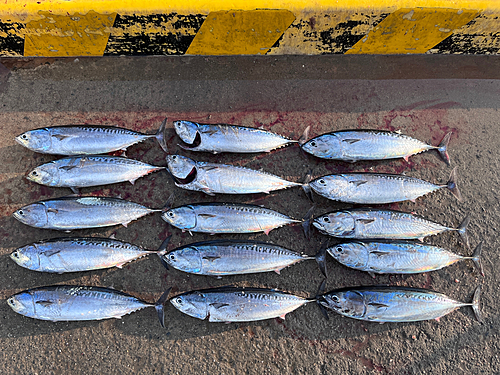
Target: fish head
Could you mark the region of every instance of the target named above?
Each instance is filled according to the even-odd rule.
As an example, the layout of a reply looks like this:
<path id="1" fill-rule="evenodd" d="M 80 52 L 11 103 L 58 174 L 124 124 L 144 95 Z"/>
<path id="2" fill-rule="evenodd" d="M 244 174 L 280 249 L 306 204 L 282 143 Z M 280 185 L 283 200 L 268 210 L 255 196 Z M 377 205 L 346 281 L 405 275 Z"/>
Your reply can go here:
<path id="1" fill-rule="evenodd" d="M 58 184 L 60 180 L 59 168 L 53 163 L 48 163 L 37 167 L 30 172 L 26 177 L 29 180 L 39 184 L 50 186 L 54 186 Z"/>
<path id="2" fill-rule="evenodd" d="M 42 203 L 34 203 L 29 205 L 25 206 L 18 210 L 13 213 L 13 217 L 25 224 L 35 227 L 45 227 L 48 223 L 48 219 L 47 210 L 46 206 Z"/>
<path id="3" fill-rule="evenodd" d="M 197 220 L 195 210 L 190 206 L 182 206 L 180 207 L 174 208 L 166 211 L 162 214 L 162 218 L 168 223 L 173 226 L 183 230 L 190 230 L 196 227 Z"/>
<path id="4" fill-rule="evenodd" d="M 363 294 L 357 291 L 341 290 L 339 291 L 335 291 L 325 294 L 320 297 L 319 303 L 323 306 L 345 316 L 356 318 L 361 318 L 365 315 L 366 309 Z"/>
<path id="5" fill-rule="evenodd" d="M 333 236 L 340 236 L 338 237 L 347 236 L 353 233 L 355 229 L 355 220 L 349 212 L 345 211 L 339 211 L 327 214 L 314 219 L 313 224 L 320 232 Z"/>
<path id="6" fill-rule="evenodd" d="M 44 153 L 48 152 L 52 146 L 52 139 L 49 130 L 42 128 L 28 131 L 21 134 L 15 138 L 16 141 L 27 148 L 33 151 Z"/>
<path id="7" fill-rule="evenodd" d="M 341 243 L 327 249 L 328 253 L 340 263 L 353 268 L 358 268 L 366 265 L 368 261 L 369 251 L 363 243 L 353 242 L 348 243 Z"/>
<path id="8" fill-rule="evenodd" d="M 324 158 L 331 158 L 333 159 L 342 157 L 341 140 L 333 134 L 325 134 L 320 136 L 319 136 L 312 139 L 303 144 L 301 147 L 304 151 L 317 157 Z"/>
<path id="9" fill-rule="evenodd" d="M 193 122 L 187 121 L 174 121 L 173 125 L 177 134 L 186 144 L 193 145 L 198 134 L 198 124 Z"/>
<path id="10" fill-rule="evenodd" d="M 175 308 L 184 313 L 190 316 L 203 320 L 207 318 L 209 314 L 208 311 L 208 305 L 206 297 L 204 293 L 193 291 L 174 297 L 170 301 Z"/>
<path id="11" fill-rule="evenodd" d="M 192 181 L 196 176 L 196 161 L 186 157 L 179 155 L 168 155 L 166 158 L 169 171 L 176 181 L 176 182 L 184 184 Z M 190 181 L 185 181 L 189 179 Z"/>
<path id="12" fill-rule="evenodd" d="M 346 191 L 348 187 L 348 182 L 346 178 L 342 175 L 330 175 L 326 176 L 320 177 L 310 182 L 309 184 L 313 190 L 319 194 L 324 196 L 330 199 L 334 199 L 343 195 L 341 194 Z"/>
<path id="13" fill-rule="evenodd" d="M 33 297 L 31 291 L 26 291 L 19 293 L 12 296 L 7 300 L 8 305 L 17 313 L 25 316 L 32 317 L 35 315 L 35 306 Z"/>
<path id="14" fill-rule="evenodd" d="M 201 268 L 202 264 L 200 252 L 196 249 L 192 247 L 186 247 L 184 248 L 178 249 L 164 255 L 163 259 L 170 265 L 174 268 L 185 272 L 192 273 L 197 273 L 201 272 Z"/>
<path id="15" fill-rule="evenodd" d="M 10 258 L 20 266 L 29 269 L 33 270 L 37 270 L 40 266 L 40 260 L 38 251 L 34 245 L 28 245 L 17 249 L 10 254 Z"/>

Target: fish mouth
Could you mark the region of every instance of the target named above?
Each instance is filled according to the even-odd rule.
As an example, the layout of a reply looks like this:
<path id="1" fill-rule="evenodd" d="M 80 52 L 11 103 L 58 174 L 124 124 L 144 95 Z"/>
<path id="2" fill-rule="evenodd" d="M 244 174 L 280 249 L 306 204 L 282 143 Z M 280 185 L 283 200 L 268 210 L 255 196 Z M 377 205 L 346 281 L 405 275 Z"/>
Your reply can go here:
<path id="1" fill-rule="evenodd" d="M 195 167 L 193 167 L 189 174 L 184 178 L 180 178 L 176 176 L 171 173 L 172 176 L 175 182 L 180 185 L 185 185 L 191 183 L 196 179 L 197 175 L 197 168 Z"/>

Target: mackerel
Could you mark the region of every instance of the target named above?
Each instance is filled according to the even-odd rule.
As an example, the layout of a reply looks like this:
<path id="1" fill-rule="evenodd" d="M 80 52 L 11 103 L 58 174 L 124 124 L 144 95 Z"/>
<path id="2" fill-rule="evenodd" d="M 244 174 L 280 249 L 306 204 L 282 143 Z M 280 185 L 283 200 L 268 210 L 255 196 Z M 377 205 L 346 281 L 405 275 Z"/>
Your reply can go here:
<path id="1" fill-rule="evenodd" d="M 132 145 L 143 141 L 149 138 L 156 138 L 158 142 L 164 151 L 168 153 L 166 142 L 166 120 L 165 118 L 156 134 L 144 134 L 118 127 L 110 126 L 86 125 L 76 125 L 47 127 L 28 131 L 23 133 L 15 138 L 17 142 L 31 150 L 40 153 L 62 155 L 84 155 L 99 154 L 123 150 Z"/>
<path id="2" fill-rule="evenodd" d="M 409 156 L 430 150 L 437 150 L 444 161 L 449 165 L 450 161 L 447 151 L 448 144 L 452 133 L 450 132 L 446 134 L 441 142 L 438 146 L 432 146 L 411 137 L 394 132 L 375 130 L 345 130 L 325 134 L 318 136 L 307 141 L 301 142 L 301 148 L 306 152 L 320 158 L 339 160 L 349 162 L 354 162 L 362 160 L 378 160 L 399 158 L 403 158 L 408 161 Z"/>
<path id="3" fill-rule="evenodd" d="M 98 320 L 113 318 L 119 319 L 123 316 L 148 307 L 155 307 L 161 324 L 164 328 L 164 304 L 168 296 L 170 289 L 165 292 L 154 305 L 127 294 L 113 289 L 89 286 L 57 285 L 27 290 L 12 296 L 7 300 L 8 305 L 17 313 L 35 319 L 53 321 L 75 321 Z"/>
<path id="4" fill-rule="evenodd" d="M 199 162 L 183 156 L 177 155 L 167 155 L 167 160 L 168 168 L 175 181 L 175 185 L 181 188 L 188 190 L 201 191 L 209 195 L 215 195 L 215 193 L 232 194 L 267 193 L 276 190 L 284 189 L 295 186 L 302 186 L 302 184 L 285 180 L 271 174 L 242 167 L 238 167 L 229 165 L 203 162 Z"/>
<path id="5" fill-rule="evenodd" d="M 356 287 L 339 289 L 322 295 L 317 300 L 319 305 L 348 317 L 366 321 L 381 322 L 410 322 L 437 319 L 463 306 L 471 306 L 478 321 L 482 321 L 479 305 L 480 299 L 480 285 L 475 291 L 472 303 L 459 302 L 443 294 L 429 290 L 400 287 Z"/>
<path id="6" fill-rule="evenodd" d="M 241 322 L 256 321 L 275 318 L 279 317 L 285 319 L 286 314 L 313 300 L 300 297 L 274 290 L 255 288 L 245 288 L 223 287 L 224 288 L 209 289 L 189 292 L 173 297 L 170 301 L 175 308 L 184 313 L 192 317 L 213 322 Z"/>
<path id="7" fill-rule="evenodd" d="M 325 268 L 325 251 L 320 252 L 314 257 L 300 254 L 280 246 L 264 242 L 237 240 L 217 240 L 193 243 L 185 245 L 168 252 L 164 249 L 158 253 L 162 262 L 167 269 L 171 266 L 177 269 L 188 273 L 217 276 L 243 274 L 274 271 L 279 274 L 282 269 L 305 260 L 316 259 L 323 273 Z"/>
<path id="8" fill-rule="evenodd" d="M 246 153 L 269 152 L 275 149 L 283 147 L 296 142 L 274 133 L 260 129 L 233 125 L 219 124 L 200 124 L 188 121 L 174 121 L 174 127 L 176 132 L 184 143 L 179 145 L 181 148 L 192 151 L 205 151 L 214 153 L 214 154 L 223 152 Z"/>
<path id="9" fill-rule="evenodd" d="M 484 274 L 481 262 L 481 256 L 482 242 L 477 246 L 472 257 L 464 257 L 439 247 L 410 241 L 388 242 L 375 241 L 371 242 L 366 242 L 356 241 L 354 242 L 340 243 L 327 248 L 327 252 L 340 263 L 348 267 L 358 270 L 369 272 L 373 277 L 375 273 L 383 274 L 387 273 L 402 274 L 408 274 L 433 271 L 467 259 L 472 260 L 484 277 Z"/>
<path id="10" fill-rule="evenodd" d="M 148 255 L 157 253 L 157 251 L 147 250 L 141 247 L 114 239 L 108 238 L 85 237 L 81 238 L 60 238 L 37 242 L 17 249 L 10 255 L 11 259 L 21 266 L 34 271 L 56 273 L 77 272 L 116 267 L 120 268 L 125 264 Z"/>
<path id="11" fill-rule="evenodd" d="M 348 203 L 361 204 L 384 204 L 409 200 L 413 202 L 419 197 L 440 189 L 445 188 L 449 189 L 454 196 L 461 202 L 462 198 L 456 182 L 456 167 L 451 173 L 448 184 L 438 185 L 417 178 L 393 174 L 361 173 L 339 174 L 334 174 L 320 177 L 304 185 L 304 189 L 308 194 L 308 187 L 312 188 L 315 192 L 331 200 L 336 200 Z"/>
<path id="12" fill-rule="evenodd" d="M 161 209 L 151 209 L 136 203 L 116 198 L 98 197 L 63 197 L 55 199 L 40 201 L 23 207 L 13 213 L 13 217 L 25 224 L 39 228 L 62 230 L 82 229 L 111 226 L 120 224 L 126 227 L 130 222 L 148 214 L 155 212 L 161 212 Z"/>
<path id="13" fill-rule="evenodd" d="M 335 237 L 359 239 L 418 239 L 422 240 L 425 237 L 449 231 L 457 231 L 461 236 L 469 248 L 469 244 L 466 232 L 466 228 L 470 220 L 469 216 L 466 217 L 458 228 L 451 228 L 412 214 L 398 211 L 370 209 L 353 209 L 333 212 L 318 217 L 313 220 L 313 225 L 321 232 Z"/>
<path id="14" fill-rule="evenodd" d="M 168 223 L 184 231 L 208 233 L 212 234 L 221 233 L 242 233 L 263 232 L 267 234 L 272 230 L 282 226 L 301 222 L 275 211 L 260 206 L 247 204 L 217 203 L 201 203 L 197 204 L 191 204 L 165 210 L 162 214 L 162 218 Z"/>

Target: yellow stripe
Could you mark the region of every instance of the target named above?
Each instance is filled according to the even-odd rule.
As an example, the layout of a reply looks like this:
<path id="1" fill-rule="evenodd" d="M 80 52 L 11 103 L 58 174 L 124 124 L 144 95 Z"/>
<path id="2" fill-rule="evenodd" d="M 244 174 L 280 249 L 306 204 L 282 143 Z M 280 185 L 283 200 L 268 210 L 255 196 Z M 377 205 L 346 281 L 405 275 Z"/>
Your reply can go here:
<path id="1" fill-rule="evenodd" d="M 425 8 L 420 8 L 410 9 L 399 9 L 388 16 L 362 39 L 353 46 L 354 47 L 345 53 L 350 54 L 391 54 L 424 53 L 452 34 L 453 30 L 460 28 L 476 17 L 480 12 L 476 10 L 468 10 Z"/>
<path id="2" fill-rule="evenodd" d="M 40 20 L 34 20 L 27 23 L 24 48 L 24 56 L 102 56 L 106 47 L 110 33 L 108 31 L 115 21 L 116 13 L 109 15 L 102 15 L 91 11 L 84 15 L 77 13 L 67 16 L 54 15 L 48 12 L 39 12 Z"/>
<path id="3" fill-rule="evenodd" d="M 290 11 L 284 10 L 256 10 L 252 11 L 226 11 L 212 12 L 208 15 L 185 54 L 200 55 L 234 55 L 265 54 L 274 44 L 295 19 L 295 16 Z"/>

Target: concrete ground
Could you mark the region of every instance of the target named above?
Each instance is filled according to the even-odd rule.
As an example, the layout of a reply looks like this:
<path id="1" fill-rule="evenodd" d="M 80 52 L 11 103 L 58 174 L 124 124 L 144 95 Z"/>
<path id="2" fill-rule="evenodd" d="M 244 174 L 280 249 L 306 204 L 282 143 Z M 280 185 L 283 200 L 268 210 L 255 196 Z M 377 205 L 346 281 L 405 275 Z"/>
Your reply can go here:
<path id="1" fill-rule="evenodd" d="M 499 188 L 500 58 L 484 56 L 423 56 L 213 57 L 143 57 L 0 60 L 0 238 L 0 361 L 3 374 L 284 374 L 381 373 L 385 374 L 476 373 L 499 373 L 499 282 L 500 265 L 497 230 L 500 221 Z M 211 123 L 227 123 L 265 128 L 297 140 L 309 124 L 312 136 L 339 129 L 374 129 L 395 130 L 436 145 L 448 130 L 453 132 L 449 150 L 453 167 L 457 166 L 464 203 L 460 203 L 445 189 L 409 203 L 395 204 L 389 207 L 413 212 L 455 228 L 467 214 L 472 217 L 468 230 L 472 249 L 483 240 L 484 279 L 469 260 L 432 273 L 403 276 L 371 276 L 339 265 L 329 257 L 327 290 L 345 286 L 385 284 L 429 288 L 469 303 L 476 285 L 482 285 L 481 307 L 485 323 L 476 322 L 471 307 L 463 307 L 438 321 L 380 324 L 357 321 L 332 313 L 327 321 L 313 302 L 280 319 L 238 324 L 211 323 L 188 317 L 167 303 L 166 330 L 160 327 L 154 309 L 146 309 L 117 320 L 66 323 L 33 320 L 14 313 L 5 302 L 10 295 L 29 288 L 57 284 L 95 285 L 115 288 L 154 303 L 166 288 L 172 287 L 172 295 L 195 289 L 228 285 L 276 288 L 306 297 L 314 297 L 323 277 L 314 261 L 306 261 L 281 272 L 218 278 L 191 275 L 164 268 L 154 255 L 114 269 L 72 274 L 43 274 L 23 269 L 9 259 L 9 254 L 18 247 L 43 239 L 61 237 L 59 232 L 28 227 L 11 217 L 12 212 L 30 202 L 71 194 L 70 190 L 42 187 L 24 179 L 33 167 L 56 158 L 31 152 L 15 142 L 13 137 L 29 129 L 55 125 L 76 124 L 116 125 L 153 134 L 165 117 Z M 316 176 L 343 171 L 370 171 L 403 173 L 435 182 L 446 182 L 451 171 L 433 151 L 411 157 L 408 163 L 403 160 L 349 164 L 326 161 L 303 155 L 296 145 L 264 155 L 214 155 L 182 151 L 169 120 L 169 150 L 200 160 L 231 163 L 264 170 L 300 182 L 310 170 Z M 135 182 L 82 190 L 84 194 L 118 196 L 155 208 L 162 207 L 172 192 L 176 194 L 175 205 L 205 201 L 253 202 L 300 219 L 312 205 L 298 187 L 270 195 L 212 197 L 176 188 L 167 173 L 158 172 Z M 157 213 L 123 227 L 72 232 L 69 236 L 108 236 L 115 232 L 117 238 L 155 250 L 167 235 L 173 234 L 170 248 L 214 237 L 197 234 L 191 236 L 167 225 Z M 308 242 L 298 225 L 273 230 L 269 235 L 237 235 L 232 238 L 250 238 L 270 241 L 305 254 L 314 254 L 326 237 L 315 231 Z M 165 166 L 165 155 L 154 139 L 128 148 L 127 157 Z M 452 231 L 426 240 L 463 255 L 472 254 Z M 317 214 L 349 206 L 317 197 Z"/>

